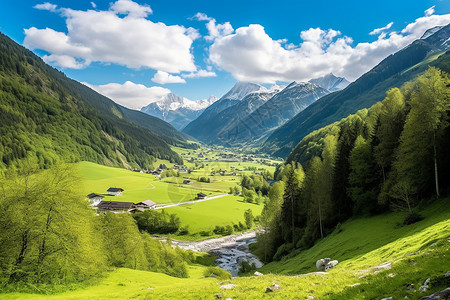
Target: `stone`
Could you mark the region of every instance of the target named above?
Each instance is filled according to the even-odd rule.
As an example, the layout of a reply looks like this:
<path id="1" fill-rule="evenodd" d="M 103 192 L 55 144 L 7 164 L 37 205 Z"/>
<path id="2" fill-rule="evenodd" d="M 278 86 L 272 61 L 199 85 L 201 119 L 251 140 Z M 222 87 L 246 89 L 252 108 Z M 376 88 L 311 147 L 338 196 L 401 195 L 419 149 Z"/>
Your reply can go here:
<path id="1" fill-rule="evenodd" d="M 329 261 L 325 267 L 325 269 L 326 271 L 332 268 L 338 264 L 338 261 L 336 260 L 331 260 L 333 261 Z"/>
<path id="2" fill-rule="evenodd" d="M 367 275 L 362 275 L 358 277 L 358 279 L 362 279 L 367 278 Z"/>
<path id="3" fill-rule="evenodd" d="M 450 277 L 450 271 L 447 271 L 444 276 L 445 277 Z"/>
<path id="4" fill-rule="evenodd" d="M 388 277 L 392 278 L 396 276 L 397 275 L 393 273 L 389 273 L 391 274 L 388 274 Z"/>
<path id="5" fill-rule="evenodd" d="M 220 289 L 222 289 L 226 290 L 231 289 L 238 286 L 239 285 L 233 284 L 228 284 L 220 286 Z"/>
<path id="6" fill-rule="evenodd" d="M 309 294 L 308 299 L 314 299 L 316 298 L 312 295 L 310 295 Z"/>
<path id="7" fill-rule="evenodd" d="M 353 287 L 361 285 L 360 283 L 356 283 L 349 285 L 349 287 Z"/>
<path id="8" fill-rule="evenodd" d="M 316 261 L 316 268 L 320 271 L 324 271 L 328 270 L 332 268 L 339 263 L 338 262 L 337 260 L 332 260 L 329 258 L 324 258 Z"/>
<path id="9" fill-rule="evenodd" d="M 275 292 L 280 290 L 282 288 L 277 284 L 272 284 L 272 285 L 266 288 L 266 293 Z"/>
<path id="10" fill-rule="evenodd" d="M 427 285 L 423 285 L 419 287 L 419 291 L 422 292 L 423 292 L 427 291 L 428 287 Z"/>
<path id="11" fill-rule="evenodd" d="M 392 263 L 390 262 L 386 262 L 384 263 L 383 263 L 377 266 L 373 267 L 372 268 L 372 269 L 379 270 L 388 270 L 392 268 Z"/>
<path id="12" fill-rule="evenodd" d="M 381 300 L 393 300 L 393 299 L 392 295 L 391 297 L 382 298 Z"/>
<path id="13" fill-rule="evenodd" d="M 256 271 L 254 273 L 255 276 L 263 276 L 263 273 Z"/>
<path id="14" fill-rule="evenodd" d="M 450 299 L 450 288 L 446 288 L 445 290 L 438 292 L 435 293 L 428 296 L 421 297 L 419 300 L 431 300 L 446 299 Z"/>
<path id="15" fill-rule="evenodd" d="M 218 293 L 214 294 L 215 298 L 218 299 L 222 299 L 223 298 L 223 294 L 221 293 Z"/>

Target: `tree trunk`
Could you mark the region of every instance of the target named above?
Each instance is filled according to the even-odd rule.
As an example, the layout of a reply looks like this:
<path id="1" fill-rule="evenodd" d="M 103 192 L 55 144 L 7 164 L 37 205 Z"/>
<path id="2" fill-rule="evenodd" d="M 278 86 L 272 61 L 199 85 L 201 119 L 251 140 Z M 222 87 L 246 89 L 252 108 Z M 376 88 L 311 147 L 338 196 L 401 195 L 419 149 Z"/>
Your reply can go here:
<path id="1" fill-rule="evenodd" d="M 433 146 L 434 154 L 434 166 L 435 180 L 436 198 L 439 198 L 440 196 L 439 190 L 438 177 L 438 171 L 437 160 L 436 147 L 435 142 Z M 433 133 L 433 136 L 435 140 L 435 133 Z"/>

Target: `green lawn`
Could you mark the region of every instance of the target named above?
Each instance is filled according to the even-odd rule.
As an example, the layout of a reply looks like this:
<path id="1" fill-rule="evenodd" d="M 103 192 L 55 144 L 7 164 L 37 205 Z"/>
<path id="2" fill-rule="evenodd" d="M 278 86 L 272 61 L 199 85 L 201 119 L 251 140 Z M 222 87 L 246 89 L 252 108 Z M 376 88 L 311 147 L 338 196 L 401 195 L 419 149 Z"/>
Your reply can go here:
<path id="1" fill-rule="evenodd" d="M 317 299 L 379 299 L 391 296 L 395 299 L 417 299 L 450 286 L 449 279 L 444 279 L 444 273 L 450 270 L 450 209 L 448 205 L 450 197 L 432 205 L 423 212 L 424 220 L 410 226 L 397 226 L 398 222 L 405 216 L 401 213 L 391 213 L 369 218 L 349 221 L 343 224 L 340 231 L 325 238 L 309 250 L 299 253 L 295 257 L 263 267 L 260 271 L 268 275 L 245 277 L 224 281 L 211 278 L 202 278 L 203 267 L 195 266 L 190 268 L 190 279 L 180 279 L 157 273 L 122 269 L 117 269 L 109 273 L 99 284 L 82 289 L 54 295 L 37 295 L 13 293 L 0 295 L 2 299 L 160 299 L 215 299 L 215 293 L 221 293 L 223 299 L 307 299 L 310 295 Z M 341 260 L 337 266 L 325 274 L 296 275 L 268 274 L 270 272 L 288 272 L 315 271 L 313 265 L 316 260 L 325 256 Z M 392 262 L 392 268 L 378 273 L 372 267 L 387 262 Z M 426 278 L 431 278 L 431 285 L 427 292 L 417 291 Z M 273 293 L 265 293 L 266 287 L 275 283 L 281 286 L 280 291 Z M 221 290 L 219 286 L 230 283 L 238 285 L 230 290 Z"/>
<path id="2" fill-rule="evenodd" d="M 192 235 L 201 231 L 206 231 L 214 229 L 215 225 L 222 225 L 220 226 L 236 224 L 240 221 L 245 224 L 243 215 L 245 210 L 250 209 L 253 211 L 253 215 L 256 216 L 260 215 L 263 205 L 252 204 L 244 202 L 241 196 L 230 196 L 232 195 L 193 204 L 178 206 L 165 209 L 166 212 L 178 214 L 182 222 L 182 226 L 189 225 L 189 230 Z"/>

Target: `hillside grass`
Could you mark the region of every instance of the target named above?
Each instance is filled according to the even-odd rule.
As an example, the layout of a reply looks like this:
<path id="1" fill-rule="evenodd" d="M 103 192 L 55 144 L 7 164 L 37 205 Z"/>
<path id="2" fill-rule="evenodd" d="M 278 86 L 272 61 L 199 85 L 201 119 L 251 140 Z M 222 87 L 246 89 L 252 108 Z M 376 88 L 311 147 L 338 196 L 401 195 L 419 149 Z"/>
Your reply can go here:
<path id="1" fill-rule="evenodd" d="M 216 225 L 223 226 L 241 223 L 245 224 L 244 215 L 244 211 L 251 209 L 254 216 L 259 216 L 263 208 L 263 205 L 252 204 L 243 201 L 243 197 L 231 195 L 198 203 L 178 206 L 165 209 L 166 212 L 175 214 L 180 217 L 183 226 L 188 225 L 189 227 L 190 235 L 195 235 L 201 231 L 212 231 Z M 177 239 L 182 238 L 177 235 Z"/>
<path id="2" fill-rule="evenodd" d="M 117 269 L 109 273 L 99 284 L 82 289 L 54 295 L 37 295 L 13 293 L 0 295 L 2 299 L 173 299 L 214 299 L 216 293 L 221 293 L 223 299 L 307 299 L 312 296 L 316 299 L 379 299 L 391 296 L 395 299 L 417 299 L 450 286 L 449 279 L 444 278 L 444 273 L 450 270 L 450 209 L 449 205 L 450 197 L 434 203 L 422 212 L 425 219 L 413 225 L 398 226 L 405 216 L 401 213 L 391 213 L 364 219 L 351 220 L 341 225 L 341 229 L 321 240 L 312 248 L 284 261 L 270 264 L 259 270 L 265 274 L 270 272 L 287 273 L 295 273 L 303 270 L 314 271 L 313 263 L 319 258 L 328 257 L 342 260 L 335 268 L 325 273 L 298 274 L 294 275 L 270 274 L 259 276 L 242 277 L 224 281 L 211 278 L 201 278 L 205 267 L 195 266 L 190 268 L 190 277 L 186 279 L 176 278 L 157 273 L 123 269 Z M 432 278 L 430 288 L 425 292 L 418 291 L 419 286 L 428 278 Z M 392 269 L 378 271 L 372 268 L 386 262 L 392 262 Z M 266 287 L 276 283 L 282 287 L 279 292 L 265 293 Z M 227 283 L 236 284 L 235 288 L 223 291 L 220 286 Z"/>

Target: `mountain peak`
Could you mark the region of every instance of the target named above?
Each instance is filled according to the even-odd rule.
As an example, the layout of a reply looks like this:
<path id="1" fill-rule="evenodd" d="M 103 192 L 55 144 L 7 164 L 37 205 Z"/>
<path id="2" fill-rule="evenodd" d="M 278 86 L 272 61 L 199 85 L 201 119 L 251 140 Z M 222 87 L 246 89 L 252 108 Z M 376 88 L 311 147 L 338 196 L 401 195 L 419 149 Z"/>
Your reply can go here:
<path id="1" fill-rule="evenodd" d="M 262 91 L 260 90 L 265 90 L 265 88 L 258 84 L 247 82 L 238 81 L 233 87 L 230 91 L 228 91 L 225 95 L 221 97 L 221 99 L 240 100 L 242 99 L 249 94 L 253 92 Z"/>
<path id="2" fill-rule="evenodd" d="M 308 82 L 314 83 L 331 92 L 341 90 L 348 86 L 350 83 L 349 81 L 342 77 L 338 77 L 333 74 L 334 73 L 330 73 L 322 77 L 314 79 L 312 79 Z"/>

